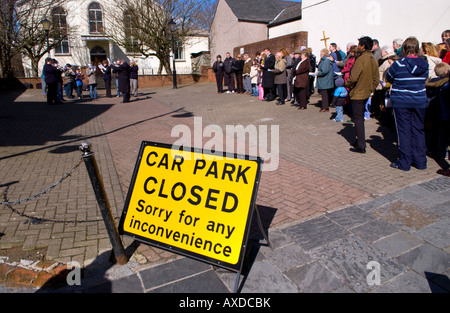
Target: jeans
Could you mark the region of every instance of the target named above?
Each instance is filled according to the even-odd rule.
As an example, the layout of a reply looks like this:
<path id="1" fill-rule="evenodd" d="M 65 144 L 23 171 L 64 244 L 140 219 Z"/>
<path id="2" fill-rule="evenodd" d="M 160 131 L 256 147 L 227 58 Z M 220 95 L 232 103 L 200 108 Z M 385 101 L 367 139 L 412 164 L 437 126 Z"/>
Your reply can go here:
<path id="1" fill-rule="evenodd" d="M 258 84 L 252 84 L 253 92 L 252 91 L 252 96 L 259 96 L 259 89 Z"/>
<path id="2" fill-rule="evenodd" d="M 89 84 L 90 94 L 91 99 L 97 99 L 97 84 Z"/>
<path id="3" fill-rule="evenodd" d="M 77 85 L 76 89 L 77 97 L 80 98 L 82 97 L 82 85 Z"/>
<path id="4" fill-rule="evenodd" d="M 73 83 L 71 82 L 67 82 L 69 83 L 64 84 L 64 87 L 66 95 L 67 96 L 72 99 L 73 97 Z"/>
<path id="5" fill-rule="evenodd" d="M 130 93 L 133 93 L 136 98 L 138 95 L 138 79 L 130 79 Z"/>
<path id="6" fill-rule="evenodd" d="M 337 116 L 335 118 L 335 122 L 342 122 L 344 121 L 343 110 L 343 106 L 336 106 L 336 110 Z"/>
<path id="7" fill-rule="evenodd" d="M 47 85 L 45 81 L 45 79 L 41 79 L 42 85 L 42 89 L 43 95 L 47 95 L 47 89 L 46 91 Z"/>
<path id="8" fill-rule="evenodd" d="M 57 84 L 57 98 L 59 102 L 61 102 L 63 98 L 63 93 L 62 84 L 63 83 L 59 82 Z"/>
<path id="9" fill-rule="evenodd" d="M 119 85 L 119 81 L 117 77 L 116 79 L 116 83 L 117 93 L 117 97 L 120 97 Z"/>
<path id="10" fill-rule="evenodd" d="M 251 79 L 249 75 L 245 75 L 247 76 L 244 76 L 244 85 L 245 93 L 252 93 L 252 88 Z"/>

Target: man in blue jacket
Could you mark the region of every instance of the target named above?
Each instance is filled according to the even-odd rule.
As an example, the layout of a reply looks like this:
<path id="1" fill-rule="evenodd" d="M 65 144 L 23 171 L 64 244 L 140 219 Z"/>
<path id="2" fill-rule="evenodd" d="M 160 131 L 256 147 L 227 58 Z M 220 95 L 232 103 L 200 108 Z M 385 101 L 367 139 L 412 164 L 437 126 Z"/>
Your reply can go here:
<path id="1" fill-rule="evenodd" d="M 428 103 L 425 84 L 428 77 L 429 69 L 428 61 L 419 56 L 419 43 L 416 38 L 410 37 L 404 41 L 402 48 L 402 52 L 405 57 L 392 64 L 387 75 L 387 80 L 392 84 L 391 91 L 391 98 L 394 115 L 397 127 L 398 138 L 399 158 L 396 162 L 392 163 L 391 167 L 409 172 L 411 165 L 421 170 L 426 169 L 427 165 L 426 151 L 427 152 L 425 137 L 424 126 L 425 113 Z"/>

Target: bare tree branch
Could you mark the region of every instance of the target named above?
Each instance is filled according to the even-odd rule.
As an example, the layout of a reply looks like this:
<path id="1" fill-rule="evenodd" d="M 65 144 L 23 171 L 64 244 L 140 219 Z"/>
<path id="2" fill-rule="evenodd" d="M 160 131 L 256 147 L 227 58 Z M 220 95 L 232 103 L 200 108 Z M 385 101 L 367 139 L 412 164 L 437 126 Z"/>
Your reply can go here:
<path id="1" fill-rule="evenodd" d="M 105 35 L 109 36 L 119 45 L 139 51 L 144 56 L 156 55 L 160 61 L 160 67 L 157 72 L 161 74 L 163 67 L 169 75 L 172 73 L 170 65 L 170 52 L 172 48 L 171 40 L 173 35 L 174 40 L 180 46 L 185 44 L 188 36 L 200 31 L 199 26 L 199 21 L 202 13 L 203 7 L 209 0 L 124 0 L 120 3 L 116 4 L 112 7 L 106 8 L 106 18 L 109 19 L 109 27 L 105 27 Z M 169 29 L 168 24 L 172 17 L 177 24 L 177 29 L 172 35 Z M 123 21 L 126 23 L 119 23 L 116 21 Z"/>
<path id="2" fill-rule="evenodd" d="M 22 1 L 18 0 L 16 4 L 17 19 L 19 23 L 18 36 L 17 40 L 15 44 L 17 50 L 30 59 L 34 76 L 38 76 L 38 64 L 40 59 L 50 50 L 60 45 L 63 40 L 67 40 L 69 35 L 73 28 L 63 28 L 53 23 L 49 31 L 49 38 L 51 38 L 49 45 L 49 49 L 47 49 L 47 36 L 40 22 L 45 18 L 51 20 L 52 10 L 58 7 L 62 7 L 68 0 L 26 0 Z"/>

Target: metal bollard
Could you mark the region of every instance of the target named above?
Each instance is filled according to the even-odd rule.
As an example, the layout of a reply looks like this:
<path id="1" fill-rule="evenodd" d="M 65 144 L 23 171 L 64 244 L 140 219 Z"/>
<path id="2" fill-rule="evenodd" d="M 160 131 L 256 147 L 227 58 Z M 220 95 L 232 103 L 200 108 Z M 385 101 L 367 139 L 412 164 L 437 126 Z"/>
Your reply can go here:
<path id="1" fill-rule="evenodd" d="M 110 205 L 94 155 L 91 144 L 87 141 L 81 142 L 80 150 L 83 152 L 82 157 L 86 166 L 94 191 L 102 215 L 113 249 L 116 260 L 118 264 L 123 265 L 127 263 L 128 261 L 121 239 L 112 214 Z"/>

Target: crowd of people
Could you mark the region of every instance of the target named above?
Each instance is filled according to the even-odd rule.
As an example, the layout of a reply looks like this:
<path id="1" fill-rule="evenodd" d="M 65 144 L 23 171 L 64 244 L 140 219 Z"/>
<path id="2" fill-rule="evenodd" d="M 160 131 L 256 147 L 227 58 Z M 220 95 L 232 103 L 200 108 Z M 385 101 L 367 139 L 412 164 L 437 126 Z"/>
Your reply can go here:
<path id="1" fill-rule="evenodd" d="M 117 90 L 117 97 L 123 96 L 123 103 L 130 102 L 130 95 L 138 96 L 138 67 L 134 61 L 130 61 L 130 65 L 122 59 L 117 59 L 114 64 L 108 59 L 97 64 L 94 62 L 85 67 L 85 74 L 83 74 L 81 66 L 66 64 L 63 68 L 56 59 L 46 58 L 41 77 L 43 86 L 42 87 L 43 92 L 47 99 L 47 104 L 51 105 L 60 104 L 65 101 L 63 91 L 68 99 L 72 99 L 83 100 L 83 90 L 89 91 L 89 99 L 93 100 L 98 99 L 97 86 L 99 77 L 102 77 L 106 90 L 106 97 L 112 97 L 111 86 L 111 82 L 114 76 L 116 82 Z M 74 90 L 76 93 L 76 98 L 74 95 Z"/>
<path id="2" fill-rule="evenodd" d="M 321 97 L 319 113 L 330 112 L 330 107 L 336 108 L 335 122 L 344 122 L 344 113 L 351 116 L 355 131 L 355 141 L 349 151 L 366 154 L 365 120 L 375 116 L 383 124 L 391 125 L 397 130 L 399 157 L 390 167 L 408 172 L 412 167 L 422 170 L 427 168 L 427 154 L 436 160 L 441 167 L 440 174 L 450 176 L 449 152 L 450 136 L 450 107 L 449 84 L 450 60 L 450 30 L 445 30 L 441 36 L 442 42 L 438 45 L 428 42 L 421 43 L 414 37 L 393 40 L 392 45 L 380 46 L 379 41 L 367 36 L 358 39 L 358 44 L 349 43 L 345 54 L 335 42 L 320 51 L 318 64 L 311 48 L 302 47 L 290 54 L 285 48 L 273 53 L 268 47 L 251 59 L 247 53 L 234 58 L 227 52 L 224 60 L 220 54 L 212 66 L 216 76 L 217 93 L 239 93 L 259 97 L 260 100 L 270 102 L 278 99 L 275 105 L 283 105 L 288 101 L 300 110 L 306 110 L 311 96 L 317 89 Z"/>

